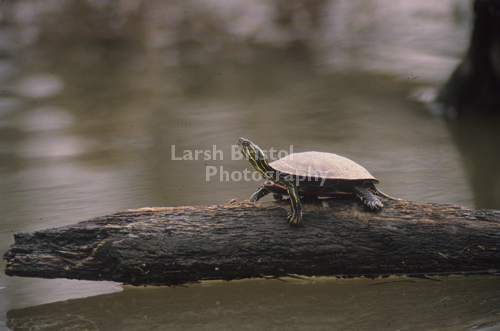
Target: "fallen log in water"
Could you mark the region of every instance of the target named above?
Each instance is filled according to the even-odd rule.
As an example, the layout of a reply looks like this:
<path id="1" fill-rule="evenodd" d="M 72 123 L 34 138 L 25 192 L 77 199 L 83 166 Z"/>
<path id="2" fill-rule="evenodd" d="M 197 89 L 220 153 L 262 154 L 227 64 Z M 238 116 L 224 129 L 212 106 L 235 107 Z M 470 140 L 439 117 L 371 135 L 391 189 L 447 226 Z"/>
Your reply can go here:
<path id="1" fill-rule="evenodd" d="M 112 215 L 99 217 L 70 226 L 25 233 L 16 234 L 14 243 L 5 254 L 7 275 L 32 277 L 114 281 L 137 285 L 146 284 L 174 284 L 211 279 L 232 279 L 269 276 L 301 275 L 310 276 L 362 276 L 494 273 L 500 268 L 500 210 L 476 210 L 459 206 L 397 200 L 384 200 L 385 207 L 379 212 L 366 211 L 356 200 L 340 200 L 328 199 L 304 204 L 304 223 L 297 227 L 290 227 L 286 220 L 289 202 L 247 203 L 212 206 L 146 208 L 122 211 Z"/>

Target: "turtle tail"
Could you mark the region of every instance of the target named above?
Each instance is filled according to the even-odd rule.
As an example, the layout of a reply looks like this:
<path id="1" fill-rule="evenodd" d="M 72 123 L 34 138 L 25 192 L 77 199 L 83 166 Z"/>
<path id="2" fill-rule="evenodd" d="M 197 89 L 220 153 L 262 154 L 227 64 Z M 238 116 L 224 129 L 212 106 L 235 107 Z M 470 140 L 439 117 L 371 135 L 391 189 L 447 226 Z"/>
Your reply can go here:
<path id="1" fill-rule="evenodd" d="M 388 195 L 377 189 L 376 189 L 372 191 L 374 192 L 373 193 L 377 195 L 388 199 L 395 200 L 401 200 L 400 198 L 396 198 Z"/>
<path id="2" fill-rule="evenodd" d="M 379 190 L 371 183 L 370 187 L 368 188 L 372 193 L 381 197 L 393 200 L 402 200 L 399 198 L 395 198 L 386 194 Z"/>

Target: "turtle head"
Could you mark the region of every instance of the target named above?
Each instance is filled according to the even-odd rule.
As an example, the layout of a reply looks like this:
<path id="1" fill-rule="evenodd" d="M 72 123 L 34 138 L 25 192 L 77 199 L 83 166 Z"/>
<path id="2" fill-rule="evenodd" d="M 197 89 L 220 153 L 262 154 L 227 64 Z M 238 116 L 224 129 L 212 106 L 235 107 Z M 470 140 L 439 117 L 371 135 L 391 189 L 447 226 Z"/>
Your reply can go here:
<path id="1" fill-rule="evenodd" d="M 250 162 L 254 168 L 262 174 L 265 178 L 269 178 L 269 173 L 273 171 L 270 167 L 268 163 L 264 152 L 256 145 L 249 140 L 241 137 L 238 141 L 238 144 L 241 151 Z"/>
<path id="2" fill-rule="evenodd" d="M 260 160 L 262 161 L 266 161 L 266 157 L 263 151 L 256 145 L 249 140 L 245 138 L 241 138 L 238 140 L 238 144 L 241 151 L 249 161 L 253 164 Z"/>

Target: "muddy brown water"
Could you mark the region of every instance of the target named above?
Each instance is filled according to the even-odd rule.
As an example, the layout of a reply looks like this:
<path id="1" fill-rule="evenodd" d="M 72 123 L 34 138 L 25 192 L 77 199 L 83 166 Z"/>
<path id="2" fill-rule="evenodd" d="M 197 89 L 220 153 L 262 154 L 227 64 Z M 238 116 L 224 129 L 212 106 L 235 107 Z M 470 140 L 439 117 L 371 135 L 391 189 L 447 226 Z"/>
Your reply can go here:
<path id="1" fill-rule="evenodd" d="M 0 172 L 1 246 L 3 253 L 13 242 L 13 233 L 64 225 L 125 209 L 152 206 L 223 204 L 234 198 L 246 200 L 260 183 L 249 163 L 234 152 L 238 137 L 245 137 L 274 154 L 314 150 L 337 153 L 358 162 L 380 180 L 379 188 L 389 195 L 406 199 L 499 209 L 497 132 L 491 122 L 460 127 L 431 112 L 428 107 L 410 96 L 417 94 L 423 99 L 445 81 L 466 47 L 470 17 L 468 2 L 448 0 L 436 5 L 403 0 L 397 7 L 382 0 L 371 2 L 320 1 L 322 18 L 313 23 L 306 19 L 309 8 L 298 9 L 287 30 L 273 25 L 274 8 L 264 1 L 243 7 L 237 0 L 222 5 L 206 0 L 204 7 L 186 6 L 183 21 L 168 13 L 184 12 L 174 1 L 143 7 L 140 22 L 159 22 L 164 25 L 140 24 L 141 29 L 110 28 L 108 38 L 95 43 L 90 29 L 79 38 L 68 38 L 79 28 L 64 20 L 69 29 L 53 34 L 52 20 L 38 21 L 30 13 L 29 2 L 10 9 L 18 14 L 0 34 L 6 54 L 0 61 Z M 13 329 L 51 329 L 51 319 L 57 326 L 93 330 L 211 330 L 215 329 L 290 330 L 492 330 L 500 324 L 500 285 L 496 277 L 447 277 L 437 280 L 404 278 L 377 279 L 251 280 L 232 282 L 207 282 L 172 288 L 132 288 L 113 283 L 16 278 L 0 275 L 0 321 Z M 233 30 L 226 30 L 218 22 L 230 22 Z M 165 12 L 164 21 L 154 15 Z"/>

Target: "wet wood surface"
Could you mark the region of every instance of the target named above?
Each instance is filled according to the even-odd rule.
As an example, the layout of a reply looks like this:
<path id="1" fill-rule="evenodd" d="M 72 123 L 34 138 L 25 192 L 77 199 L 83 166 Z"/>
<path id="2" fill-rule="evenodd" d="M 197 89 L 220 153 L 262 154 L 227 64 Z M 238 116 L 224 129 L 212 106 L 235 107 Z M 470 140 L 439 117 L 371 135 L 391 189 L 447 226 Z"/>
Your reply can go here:
<path id="1" fill-rule="evenodd" d="M 500 266 L 500 210 L 476 210 L 460 206 L 398 200 L 383 199 L 384 208 L 377 212 L 368 211 L 355 200 L 328 200 L 303 203 L 304 221 L 300 226 L 291 227 L 285 219 L 290 204 L 286 201 L 253 203 L 245 202 L 226 205 L 146 208 L 125 211 L 80 222 L 70 226 L 15 234 L 15 242 L 3 256 L 7 261 L 5 272 L 11 276 L 115 281 L 136 285 L 166 285 L 212 279 L 226 280 L 270 276 L 279 277 L 289 275 L 353 277 L 362 276 L 464 274 L 495 274 Z"/>

